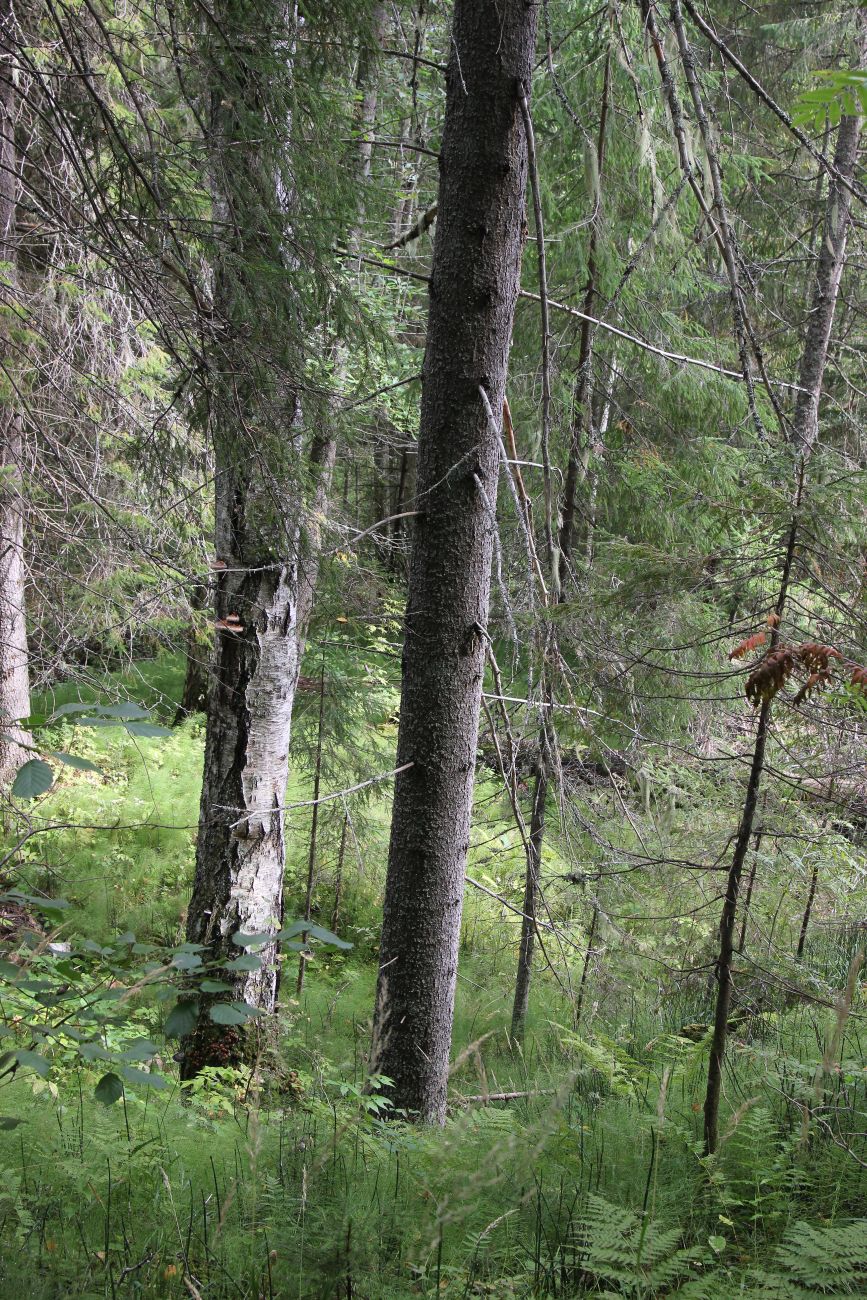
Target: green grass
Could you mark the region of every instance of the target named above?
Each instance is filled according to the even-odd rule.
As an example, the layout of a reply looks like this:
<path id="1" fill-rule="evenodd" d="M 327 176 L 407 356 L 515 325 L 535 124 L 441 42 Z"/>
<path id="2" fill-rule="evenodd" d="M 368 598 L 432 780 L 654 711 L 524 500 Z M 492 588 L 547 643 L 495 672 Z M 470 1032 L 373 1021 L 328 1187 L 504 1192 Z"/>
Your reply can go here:
<path id="1" fill-rule="evenodd" d="M 46 1079 L 25 1069 L 0 1081 L 0 1112 L 21 1124 L 0 1131 L 0 1294 L 53 1297 L 333 1297 L 492 1296 L 775 1297 L 867 1294 L 867 1275 L 846 1235 L 867 1204 L 864 1071 L 858 1019 L 853 1016 L 840 1070 L 821 1082 L 830 1128 L 804 1124 L 804 1105 L 816 1103 L 816 1069 L 835 1016 L 832 1010 L 804 1003 L 761 1010 L 738 1033 L 729 1055 L 721 1157 L 703 1162 L 699 1147 L 708 1044 L 677 1037 L 679 1026 L 709 1017 L 712 990 L 705 975 L 661 988 L 638 925 L 632 945 L 608 928 L 596 942 L 613 952 L 593 968 L 581 1025 L 576 1030 L 560 981 L 580 979 L 590 904 L 581 888 L 564 884 L 551 900 L 577 946 L 561 961 L 559 982 L 540 964 L 521 1049 L 508 1037 L 517 919 L 487 894 L 467 890 L 454 1031 L 450 1118 L 443 1132 L 381 1120 L 362 1093 L 376 974 L 376 939 L 388 830 L 388 789 L 353 811 L 353 840 L 344 867 L 341 933 L 356 944 L 348 955 L 323 948 L 310 965 L 301 1005 L 292 998 L 295 957 L 288 955 L 279 1033 L 256 1075 L 206 1078 L 192 1099 L 133 1085 L 108 1109 L 92 1099 L 101 1066 L 71 1069 L 58 1058 Z M 97 761 L 103 775 L 64 771 L 54 791 L 29 810 L 35 834 L 21 850 L 17 883 L 68 897 L 67 931 L 98 940 L 124 929 L 171 943 L 180 938 L 194 859 L 203 729 L 194 719 L 163 740 L 135 740 L 119 730 L 64 727 L 56 743 Z M 479 782 L 470 873 L 495 892 L 513 896 L 520 883 L 521 856 L 495 780 Z M 104 687 L 170 714 L 181 673 L 178 661 L 143 666 Z M 330 921 L 342 813 L 333 805 L 322 821 L 316 897 L 317 918 Z M 290 819 L 287 916 L 299 909 L 309 834 L 309 809 Z M 815 940 L 813 958 L 841 984 L 856 937 Z M 146 999 L 133 1009 L 160 1047 L 159 1068 L 172 1081 L 174 1044 L 161 1038 L 162 1009 Z M 827 1285 L 799 1276 L 793 1261 L 803 1240 L 810 1260 L 827 1253 Z M 494 1091 L 529 1094 L 500 1105 L 463 1102 Z M 289 801 L 308 797 L 310 779 L 303 768 L 293 775 Z M 562 869 L 554 844 L 546 866 Z M 19 1045 L 8 1022 L 4 1047 Z"/>
<path id="2" fill-rule="evenodd" d="M 682 1058 L 660 1099 L 660 1079 L 675 1055 L 650 1049 L 619 1086 L 579 1054 L 538 1053 L 532 1071 L 517 1063 L 500 1033 L 479 1048 L 488 1084 L 524 1084 L 541 1095 L 500 1106 L 454 1106 L 445 1131 L 427 1132 L 370 1117 L 352 1091 L 342 1098 L 339 1087 L 360 1079 L 373 972 L 348 963 L 323 966 L 302 1006 L 283 1018 L 278 1070 L 267 1079 L 261 1098 L 229 1087 L 206 1089 L 187 1107 L 172 1095 L 129 1089 L 124 1103 L 106 1110 L 66 1079 L 55 1098 L 41 1079 L 6 1088 L 3 1110 L 25 1118 L 24 1126 L 0 1136 L 0 1214 L 6 1247 L 0 1272 L 3 1295 L 24 1287 L 29 1296 L 185 1296 L 188 1276 L 202 1296 L 403 1297 L 435 1294 L 541 1296 L 577 1294 L 580 1222 L 591 1196 L 603 1197 L 616 1224 L 617 1207 L 646 1208 L 650 1232 L 674 1229 L 677 1246 L 696 1252 L 686 1276 L 717 1297 L 756 1293 L 754 1270 L 769 1272 L 778 1244 L 799 1219 L 862 1214 L 867 1185 L 824 1144 L 801 1150 L 798 1123 L 785 1130 L 768 1094 L 739 1121 L 718 1167 L 708 1170 L 695 1156 L 702 1073 Z M 454 1098 L 481 1087 L 476 1064 L 454 1079 Z M 472 1023 L 472 1003 L 463 992 L 458 1005 L 456 1047 Z M 761 1065 L 738 1067 L 741 1086 L 761 1087 Z M 300 1074 L 301 1087 L 279 1094 L 279 1074 L 291 1068 Z M 648 1286 L 610 1294 L 673 1295 L 678 1291 Z M 640 1260 L 632 1258 L 626 1271 L 640 1277 Z M 606 1235 L 596 1224 L 598 1255 Z"/>

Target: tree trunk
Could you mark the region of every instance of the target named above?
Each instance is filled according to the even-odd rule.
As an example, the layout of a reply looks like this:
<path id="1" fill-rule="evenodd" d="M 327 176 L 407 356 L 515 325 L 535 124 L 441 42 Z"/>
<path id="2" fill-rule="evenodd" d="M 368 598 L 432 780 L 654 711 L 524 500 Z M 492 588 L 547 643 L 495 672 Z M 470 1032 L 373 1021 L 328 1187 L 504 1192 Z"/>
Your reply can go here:
<path id="1" fill-rule="evenodd" d="M 541 855 L 545 826 L 545 814 L 550 772 L 548 746 L 544 728 L 540 737 L 538 761 L 534 784 L 532 808 L 526 860 L 525 886 L 518 961 L 511 1024 L 511 1038 L 522 1041 L 527 1014 L 532 974 L 532 963 L 536 932 L 536 907 L 541 864 Z"/>
<path id="2" fill-rule="evenodd" d="M 722 1087 L 722 1067 L 726 1044 L 731 1003 L 735 916 L 741 876 L 750 840 L 763 770 L 772 703 L 766 701 L 762 704 L 757 725 L 755 744 L 743 810 L 730 869 L 719 927 L 720 946 L 716 964 L 717 994 L 704 1109 L 705 1154 L 713 1154 L 717 1148 L 719 1107 Z M 784 605 L 787 585 L 787 579 L 782 590 Z"/>
<path id="3" fill-rule="evenodd" d="M 800 961 L 803 957 L 812 909 L 817 888 L 819 867 L 818 858 L 814 863 L 812 871 L 808 895 L 802 920 L 796 954 L 796 960 Z"/>
<path id="4" fill-rule="evenodd" d="M 553 543 L 548 549 L 550 586 L 559 603 L 567 599 L 566 580 L 573 552 L 578 485 L 586 480 L 590 454 L 592 418 L 587 418 L 592 394 L 591 371 L 593 357 L 594 331 L 588 318 L 592 315 L 596 293 L 598 241 L 599 236 L 607 125 L 610 96 L 611 46 L 609 42 L 605 63 L 596 153 L 597 207 L 588 243 L 588 277 L 582 308 L 585 315 L 581 328 L 577 379 L 575 384 L 569 457 L 560 506 L 558 553 L 555 558 Z M 545 809 L 552 767 L 547 724 L 543 724 L 540 734 L 538 763 L 534 786 L 530 833 L 526 846 L 525 884 L 523 914 L 511 1027 L 512 1038 L 522 1039 L 528 1007 L 537 922 L 536 911 L 545 827 Z M 593 546 L 588 500 L 586 543 L 588 556 Z M 550 681 L 543 694 L 547 707 L 554 703 Z M 537 237 L 541 232 L 541 214 L 537 213 Z M 543 396 L 543 430 L 546 425 L 545 400 Z M 533 526 L 527 511 L 528 537 Z M 543 334 L 548 333 L 543 311 Z M 547 434 L 545 430 L 542 444 L 547 447 Z M 543 660 L 548 647 L 541 645 Z M 540 295 L 544 299 L 545 290 L 543 282 Z M 589 436 L 582 436 L 586 424 Z M 556 629 L 549 634 L 556 637 Z"/>
<path id="5" fill-rule="evenodd" d="M 25 611 L 25 570 L 23 546 L 24 504 L 21 481 L 23 426 L 13 380 L 8 369 L 4 372 L 0 405 L 0 788 L 8 785 L 23 762 L 30 756 L 23 745 L 33 743 L 29 734 L 19 725 L 30 713 L 29 671 Z M 15 307 L 17 279 L 17 247 L 16 226 L 20 180 L 15 134 L 18 111 L 17 75 L 16 66 L 20 32 L 10 0 L 0 0 L 0 260 L 6 310 L 3 320 L 4 333 Z M 15 354 L 5 348 L 7 358 Z"/>
<path id="6" fill-rule="evenodd" d="M 368 181 L 371 174 L 373 148 L 372 137 L 378 98 L 378 82 L 375 74 L 377 57 L 384 42 L 387 29 L 387 15 L 385 5 L 376 2 L 371 15 L 371 45 L 364 45 L 360 53 L 356 78 L 356 89 L 358 97 L 356 120 L 358 139 L 357 175 L 360 186 Z M 357 247 L 360 235 L 360 219 L 351 242 Z M 359 201 L 359 218 L 363 217 L 363 207 Z"/>
<path id="7" fill-rule="evenodd" d="M 580 1026 L 589 971 L 599 914 L 599 906 L 598 897 L 594 898 L 590 927 L 587 938 L 585 956 L 582 968 L 582 972 L 576 1004 L 573 1024 L 576 1031 Z"/>
<path id="8" fill-rule="evenodd" d="M 187 940 L 204 945 L 210 960 L 239 956 L 231 941 L 236 932 L 276 934 L 282 919 L 285 859 L 284 812 L 292 713 L 306 629 L 312 609 L 319 567 L 321 526 L 327 507 L 337 447 L 332 427 L 317 431 L 308 454 L 306 495 L 299 480 L 301 407 L 291 374 L 299 359 L 272 328 L 263 339 L 249 323 L 266 319 L 261 296 L 293 270 L 287 252 L 292 196 L 277 135 L 292 136 L 285 99 L 274 104 L 273 75 L 291 80 L 295 19 L 279 3 L 270 11 L 275 31 L 264 32 L 262 6 L 228 0 L 227 12 L 211 27 L 212 93 L 211 145 L 216 229 L 225 232 L 215 280 L 215 308 L 226 329 L 214 362 L 216 399 L 211 408 L 215 455 L 216 615 L 217 640 L 210 688 L 195 883 L 187 921 Z M 224 1064 L 244 1051 L 241 1034 L 208 1021 L 208 999 L 202 999 L 199 1026 L 184 1047 L 181 1077 L 190 1078 L 205 1064 Z M 274 1011 L 279 984 L 276 943 L 259 950 L 261 969 L 230 974 L 234 999 L 266 1013 Z M 269 73 L 258 52 L 288 50 L 289 63 Z M 365 97 L 362 125 L 375 110 L 375 97 Z M 272 268 L 275 275 L 254 279 L 261 267 Z M 287 121 L 286 132 L 273 132 L 273 121 Z M 358 165 L 363 173 L 370 155 L 362 151 Z M 287 308 L 277 300 L 274 316 Z"/>
<path id="9" fill-rule="evenodd" d="M 601 409 L 598 420 L 594 421 L 591 431 L 593 444 L 591 448 L 595 463 L 589 474 L 589 483 L 587 492 L 586 525 L 584 547 L 585 557 L 585 569 L 588 575 L 592 570 L 594 561 L 599 477 L 599 468 L 600 458 L 604 453 L 610 418 L 614 387 L 618 374 L 616 362 L 612 359 L 601 403 Z"/>
<path id="10" fill-rule="evenodd" d="M 764 828 L 760 828 L 755 834 L 753 856 L 742 913 L 741 928 L 736 951 L 740 954 L 744 951 L 746 932 L 758 863 L 759 854 Z"/>
<path id="11" fill-rule="evenodd" d="M 175 727 L 194 714 L 204 712 L 207 706 L 209 669 L 212 652 L 211 642 L 204 637 L 196 616 L 205 609 L 207 591 L 205 586 L 198 585 L 194 589 L 190 600 L 191 616 L 187 633 L 185 678 L 182 694 L 173 721 Z"/>
<path id="12" fill-rule="evenodd" d="M 502 412 L 513 315 L 519 281 L 527 162 L 520 98 L 529 91 L 538 8 L 519 0 L 456 0 L 448 68 L 445 124 L 441 151 L 438 220 L 434 247 L 420 427 L 416 526 L 407 603 L 398 765 L 412 764 L 396 780 L 370 1068 L 393 1080 L 393 1104 L 429 1123 L 444 1123 L 457 961 L 483 675 L 499 454 L 497 431 L 490 426 L 480 388 L 494 412 Z"/>
<path id="13" fill-rule="evenodd" d="M 598 243 L 601 226 L 602 189 L 610 89 L 611 45 L 609 41 L 605 64 L 601 107 L 596 149 L 597 207 L 591 227 L 588 246 L 588 276 L 582 304 L 583 319 L 581 323 L 578 366 L 573 398 L 571 441 L 560 512 L 558 591 L 564 593 L 574 547 L 574 537 L 579 485 L 586 480 L 591 454 L 590 420 L 588 414 L 592 389 L 592 371 L 595 328 L 592 322 L 597 288 Z M 587 536 L 591 532 L 588 515 Z"/>
<path id="14" fill-rule="evenodd" d="M 187 940 L 203 945 L 207 959 L 229 961 L 242 953 L 231 941 L 238 932 L 275 933 L 281 922 L 285 852 L 283 815 L 292 709 L 300 664 L 307 592 L 316 576 L 315 515 L 311 544 L 303 547 L 302 498 L 298 479 L 300 408 L 291 374 L 297 363 L 285 318 L 286 338 L 265 340 L 250 320 L 259 295 L 274 292 L 262 279 L 261 268 L 268 268 L 276 285 L 290 270 L 285 254 L 287 221 L 283 162 L 271 122 L 285 117 L 287 67 L 269 69 L 256 55 L 260 39 L 271 49 L 291 49 L 295 31 L 280 6 L 267 12 L 229 0 L 209 28 L 204 50 L 211 88 L 209 148 L 216 238 L 214 308 L 220 327 L 212 336 L 210 418 L 215 460 L 216 639 L 210 686 L 195 879 L 187 920 Z M 237 1059 L 244 1049 L 240 1032 L 210 1023 L 207 1013 L 210 999 L 202 999 L 199 1026 L 184 1046 L 181 1077 L 190 1078 L 203 1066 Z M 278 982 L 275 944 L 261 950 L 259 970 L 225 973 L 235 999 L 267 1012 L 274 1009 Z M 252 35 L 268 18 L 274 30 Z"/>
<path id="15" fill-rule="evenodd" d="M 348 814 L 344 814 L 341 831 L 334 882 L 334 896 L 330 922 L 331 933 L 338 933 L 338 927 L 340 923 L 341 915 L 342 891 L 346 845 L 349 822 Z"/>
<path id="16" fill-rule="evenodd" d="M 313 792 L 313 800 L 303 920 L 309 921 L 312 915 L 313 897 L 315 882 L 321 780 L 325 685 L 324 656 L 320 673 L 317 741 Z M 299 954 L 299 961 L 295 994 L 299 1000 L 303 992 L 307 955 L 303 949 Z M 308 935 L 306 931 L 301 934 L 302 945 L 307 942 Z"/>
<path id="17" fill-rule="evenodd" d="M 844 264 L 850 193 L 844 182 L 853 180 L 861 126 L 861 117 L 843 117 L 838 131 L 834 160 L 837 175 L 830 183 L 825 216 L 825 236 L 820 254 L 799 375 L 799 388 L 793 420 L 792 443 L 800 452 L 800 479 L 782 572 L 776 611 L 779 623 L 784 613 L 797 534 L 804 468 L 818 435 L 818 415 L 834 309 Z M 717 1149 L 723 1061 L 726 1047 L 731 998 L 735 916 L 742 872 L 753 827 L 771 718 L 771 702 L 767 699 L 761 706 L 745 800 L 729 873 L 719 929 L 720 945 L 716 967 L 717 993 L 704 1111 L 705 1154 L 713 1154 Z M 859 67 L 867 55 L 867 13 L 861 11 L 857 20 L 859 27 Z M 772 633 L 771 648 L 778 642 L 779 626 Z"/>
<path id="18" fill-rule="evenodd" d="M 843 117 L 839 127 L 833 166 L 844 181 L 831 177 L 812 298 L 808 317 L 793 422 L 792 442 L 804 456 L 808 456 L 818 435 L 819 406 L 831 332 L 844 264 L 852 194 L 844 182 L 853 178 L 856 170 L 862 121 L 861 117 Z M 860 68 L 867 59 L 867 9 L 859 12 L 860 36 Z"/>

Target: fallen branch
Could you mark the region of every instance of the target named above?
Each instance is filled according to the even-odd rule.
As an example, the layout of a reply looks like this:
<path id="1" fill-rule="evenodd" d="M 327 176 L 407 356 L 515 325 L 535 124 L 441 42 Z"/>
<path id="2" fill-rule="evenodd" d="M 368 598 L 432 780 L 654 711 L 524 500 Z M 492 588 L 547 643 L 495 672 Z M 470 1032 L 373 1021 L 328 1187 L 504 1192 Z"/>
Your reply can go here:
<path id="1" fill-rule="evenodd" d="M 547 1089 L 545 1090 L 504 1092 L 489 1093 L 460 1097 L 451 1099 L 452 1105 L 466 1106 L 472 1104 L 487 1104 L 495 1101 L 499 1102 L 554 1095 L 555 1089 Z"/>

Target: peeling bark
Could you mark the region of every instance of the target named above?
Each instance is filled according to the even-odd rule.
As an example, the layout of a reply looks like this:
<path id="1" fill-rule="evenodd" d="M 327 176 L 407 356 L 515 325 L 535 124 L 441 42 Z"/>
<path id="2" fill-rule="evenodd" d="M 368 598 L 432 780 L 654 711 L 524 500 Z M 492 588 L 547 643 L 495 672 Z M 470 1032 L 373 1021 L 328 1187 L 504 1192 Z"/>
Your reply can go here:
<path id="1" fill-rule="evenodd" d="M 245 346 L 250 314 L 258 302 L 258 284 L 246 281 L 262 263 L 292 273 L 283 233 L 291 218 L 291 199 L 276 159 L 270 175 L 261 149 L 244 136 L 258 120 L 268 121 L 268 91 L 248 54 L 257 44 L 231 25 L 245 15 L 263 40 L 261 8 L 225 0 L 231 11 L 219 28 L 230 40 L 217 54 L 212 101 L 212 168 L 216 225 L 228 232 L 225 253 L 215 271 L 215 309 L 226 324 L 226 337 L 216 355 L 212 432 L 215 452 L 216 644 L 207 706 L 208 720 L 195 881 L 188 917 L 187 940 L 204 945 L 209 960 L 232 959 L 243 951 L 231 942 L 236 933 L 275 934 L 282 922 L 285 859 L 284 812 L 293 705 L 319 570 L 322 526 L 326 515 L 336 454 L 334 428 L 329 426 L 316 433 L 303 464 L 300 400 L 291 380 L 294 359 L 287 345 L 283 374 L 275 377 L 270 355 Z M 189 1079 L 203 1066 L 237 1058 L 245 1049 L 243 1035 L 214 1026 L 207 1019 L 208 999 L 203 999 L 199 1028 L 185 1044 L 181 1075 Z M 275 942 L 258 949 L 262 969 L 231 973 L 232 997 L 267 1013 L 275 1010 L 280 974 Z M 293 49 L 292 31 L 279 4 L 273 11 L 280 34 L 278 48 Z M 361 121 L 371 126 L 377 96 L 364 92 Z M 362 90 L 373 60 L 368 50 L 358 75 Z M 369 154 L 359 155 L 360 183 L 369 171 Z M 378 9 L 373 33 L 380 40 L 384 15 Z M 274 230 L 262 213 L 283 213 Z"/>
<path id="2" fill-rule="evenodd" d="M 271 49 L 293 50 L 293 22 L 279 4 L 266 15 L 254 4 L 227 0 L 204 45 L 212 85 L 209 143 L 215 229 L 220 239 L 215 252 L 214 309 L 219 325 L 212 342 L 209 425 L 215 461 L 215 645 L 207 705 L 208 716 L 195 877 L 187 924 L 187 941 L 204 945 L 206 960 L 232 960 L 243 951 L 232 942 L 238 932 L 275 934 L 281 924 L 285 855 L 283 814 L 293 702 L 300 669 L 304 623 L 316 577 L 318 518 L 305 515 L 301 463 L 301 409 L 292 377 L 298 363 L 290 337 L 262 346 L 252 323 L 262 289 L 256 269 L 270 267 L 276 284 L 292 270 L 286 251 L 289 203 L 278 142 L 266 145 L 269 118 L 284 113 L 286 87 L 272 88 L 267 65 L 258 60 L 251 24 Z M 203 1066 L 237 1059 L 245 1050 L 244 1035 L 212 1024 L 207 1015 L 211 998 L 202 998 L 199 1028 L 184 1044 L 181 1075 L 188 1079 Z M 260 949 L 261 969 L 226 973 L 234 999 L 266 1012 L 275 1009 L 278 981 L 276 944 Z M 267 16 L 274 30 L 261 32 Z"/>

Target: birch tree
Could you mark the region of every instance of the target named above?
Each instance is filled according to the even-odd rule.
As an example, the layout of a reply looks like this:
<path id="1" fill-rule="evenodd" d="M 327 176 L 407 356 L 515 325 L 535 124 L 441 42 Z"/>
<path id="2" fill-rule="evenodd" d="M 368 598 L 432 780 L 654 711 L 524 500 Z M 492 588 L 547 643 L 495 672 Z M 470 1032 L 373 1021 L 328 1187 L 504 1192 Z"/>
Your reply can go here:
<path id="1" fill-rule="evenodd" d="M 280 928 L 285 857 L 284 816 L 292 710 L 315 571 L 316 536 L 304 554 L 307 533 L 301 469 L 302 442 L 296 322 L 291 309 L 288 204 L 291 182 L 279 142 L 288 125 L 296 15 L 282 6 L 225 0 L 203 38 L 210 107 L 208 146 L 215 234 L 214 309 L 219 321 L 209 357 L 211 394 L 208 421 L 215 464 L 215 649 L 209 685 L 205 755 L 194 888 L 188 914 L 187 937 L 214 958 L 238 959 L 242 951 L 231 943 L 237 932 L 273 934 Z M 247 965 L 255 967 L 230 976 L 235 999 L 255 1009 L 273 1010 L 277 989 L 276 946 L 271 942 Z M 223 1059 L 227 1029 L 203 1014 L 195 1035 L 186 1043 L 182 1071 L 187 1078 L 207 1063 Z M 259 322 L 264 308 L 278 333 L 266 342 Z"/>
<path id="2" fill-rule="evenodd" d="M 327 411 L 305 448 L 299 377 L 303 367 L 303 317 L 291 284 L 300 268 L 294 246 L 291 97 L 297 16 L 278 4 L 266 11 L 269 26 L 263 32 L 263 6 L 243 0 L 227 0 L 224 14 L 208 35 L 205 53 L 210 77 L 209 151 L 213 192 L 213 223 L 219 239 L 213 303 L 222 325 L 213 349 L 209 419 L 215 462 L 215 647 L 208 692 L 206 745 L 195 878 L 187 925 L 188 941 L 202 945 L 211 959 L 225 958 L 238 1020 L 253 1011 L 273 1012 L 278 990 L 277 948 L 274 939 L 247 956 L 233 940 L 240 934 L 276 935 L 282 919 L 285 860 L 284 815 L 293 706 L 318 573 L 322 533 L 336 451 L 334 411 Z M 186 1044 L 182 1068 L 185 1078 L 240 1051 L 240 1031 L 226 1015 L 217 1025 L 206 998 L 196 1032 Z M 361 128 L 371 127 L 377 99 L 367 86 L 373 55 L 366 53 L 359 76 Z M 384 19 L 377 9 L 373 38 L 379 41 Z"/>

